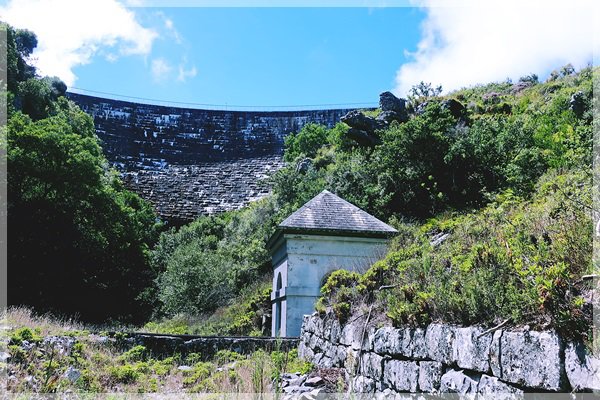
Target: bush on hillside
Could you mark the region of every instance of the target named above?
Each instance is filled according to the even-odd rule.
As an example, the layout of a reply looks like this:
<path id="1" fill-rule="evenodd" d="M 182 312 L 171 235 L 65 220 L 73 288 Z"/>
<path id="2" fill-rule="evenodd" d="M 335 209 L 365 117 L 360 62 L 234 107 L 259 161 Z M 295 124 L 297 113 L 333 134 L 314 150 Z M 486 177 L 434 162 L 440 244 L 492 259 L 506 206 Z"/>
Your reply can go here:
<path id="1" fill-rule="evenodd" d="M 592 259 L 591 176 L 587 171 L 575 170 L 562 173 L 550 172 L 541 179 L 532 200 L 527 201 L 508 191 L 480 211 L 469 214 L 445 217 L 424 224 L 414 243 L 408 247 L 399 244 L 381 261 L 375 264 L 357 280 L 363 292 L 376 294 L 375 298 L 395 324 L 423 324 L 433 320 L 462 324 L 492 324 L 508 318 L 514 323 L 533 323 L 541 327 L 554 326 L 567 337 L 587 337 L 591 328 L 591 306 L 584 301 L 586 286 L 580 279 L 582 275 L 593 272 Z M 449 233 L 449 239 L 433 248 L 428 239 L 434 231 Z M 328 304 L 335 308 L 336 297 L 328 294 Z M 383 284 L 394 286 L 388 290 L 378 292 L 377 288 Z M 343 303 L 361 302 L 363 297 L 352 300 L 343 299 Z M 328 293 L 336 293 L 335 289 L 329 289 Z M 342 291 L 347 286 L 340 283 Z"/>

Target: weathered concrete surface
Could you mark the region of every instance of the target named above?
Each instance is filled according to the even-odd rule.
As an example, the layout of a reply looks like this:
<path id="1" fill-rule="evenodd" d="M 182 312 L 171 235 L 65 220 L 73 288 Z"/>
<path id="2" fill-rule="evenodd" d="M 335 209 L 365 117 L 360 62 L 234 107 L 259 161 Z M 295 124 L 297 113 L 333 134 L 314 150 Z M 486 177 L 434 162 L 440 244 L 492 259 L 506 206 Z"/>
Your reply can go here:
<path id="1" fill-rule="evenodd" d="M 200 216 L 238 209 L 269 194 L 270 188 L 264 180 L 285 165 L 280 157 L 259 157 L 252 159 L 229 160 L 208 163 L 204 162 L 193 165 L 170 165 L 158 170 L 144 170 L 124 172 L 122 176 L 125 186 L 153 204 L 156 211 L 162 218 L 174 223 L 183 223 L 194 219 Z"/>
<path id="2" fill-rule="evenodd" d="M 312 122 L 332 127 L 352 109 L 289 111 L 236 111 L 173 107 L 129 102 L 72 93 L 68 93 L 68 98 L 73 101 L 84 111 L 94 118 L 97 134 L 102 141 L 104 150 L 109 160 L 125 170 L 138 170 L 143 169 L 156 170 L 166 165 L 193 165 L 205 162 L 282 155 L 284 137 L 291 132 L 297 132 L 305 125 Z"/>

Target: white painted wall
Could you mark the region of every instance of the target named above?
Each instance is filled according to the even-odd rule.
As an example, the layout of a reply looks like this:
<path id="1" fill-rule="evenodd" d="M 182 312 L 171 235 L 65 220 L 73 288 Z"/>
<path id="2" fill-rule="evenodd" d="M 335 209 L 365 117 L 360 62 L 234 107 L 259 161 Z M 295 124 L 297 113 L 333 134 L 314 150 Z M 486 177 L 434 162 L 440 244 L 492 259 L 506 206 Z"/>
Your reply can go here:
<path id="1" fill-rule="evenodd" d="M 368 267 L 385 255 L 387 249 L 388 239 L 298 234 L 284 234 L 283 239 L 273 251 L 273 260 L 278 266 L 274 268 L 273 289 L 272 297 L 273 303 L 273 316 L 272 331 L 275 335 L 276 304 L 285 298 L 285 305 L 282 310 L 282 323 L 281 336 L 299 336 L 303 315 L 312 313 L 325 276 L 334 270 L 343 269 L 360 272 L 364 272 Z M 285 271 L 284 289 L 279 291 L 279 296 L 275 294 L 277 275 L 280 271 L 283 277 Z"/>

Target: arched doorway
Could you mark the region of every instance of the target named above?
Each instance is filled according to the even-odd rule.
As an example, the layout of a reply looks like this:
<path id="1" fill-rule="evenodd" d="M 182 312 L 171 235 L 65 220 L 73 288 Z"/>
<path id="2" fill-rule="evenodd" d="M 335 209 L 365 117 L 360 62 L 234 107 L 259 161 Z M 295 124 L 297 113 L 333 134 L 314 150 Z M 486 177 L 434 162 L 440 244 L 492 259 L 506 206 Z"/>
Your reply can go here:
<path id="1" fill-rule="evenodd" d="M 275 307 L 276 307 L 275 314 L 275 329 L 274 336 L 281 336 L 282 314 L 282 304 L 281 300 L 277 300 Z M 279 272 L 277 277 L 275 293 L 279 298 L 279 292 L 282 288 L 282 279 L 281 272 Z"/>

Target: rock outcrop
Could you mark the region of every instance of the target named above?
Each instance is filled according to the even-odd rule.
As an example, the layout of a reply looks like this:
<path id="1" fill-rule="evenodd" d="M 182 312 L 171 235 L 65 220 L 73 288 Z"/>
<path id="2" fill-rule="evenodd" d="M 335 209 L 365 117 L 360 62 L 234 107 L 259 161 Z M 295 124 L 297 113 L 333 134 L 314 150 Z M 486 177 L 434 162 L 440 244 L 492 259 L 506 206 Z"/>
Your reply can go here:
<path id="1" fill-rule="evenodd" d="M 586 110 L 586 101 L 584 93 L 581 91 L 576 91 L 571 97 L 569 103 L 569 109 L 579 118 L 581 118 Z"/>
<path id="2" fill-rule="evenodd" d="M 349 112 L 342 117 L 341 121 L 347 124 L 350 128 L 346 136 L 363 146 L 374 146 L 381 143 L 378 133 L 378 131 L 385 128 L 393 121 L 404 122 L 408 121 L 408 113 L 406 107 L 406 101 L 397 97 L 390 92 L 384 92 L 380 94 L 379 106 L 381 110 L 376 118 L 369 116 L 358 110 L 354 110 Z"/>
<path id="3" fill-rule="evenodd" d="M 408 121 L 408 112 L 406 108 L 406 100 L 397 97 L 390 92 L 384 92 L 380 94 L 379 107 L 381 110 L 380 114 L 377 116 L 377 120 L 384 121 L 387 123 L 389 123 L 393 121 L 404 122 Z"/>

